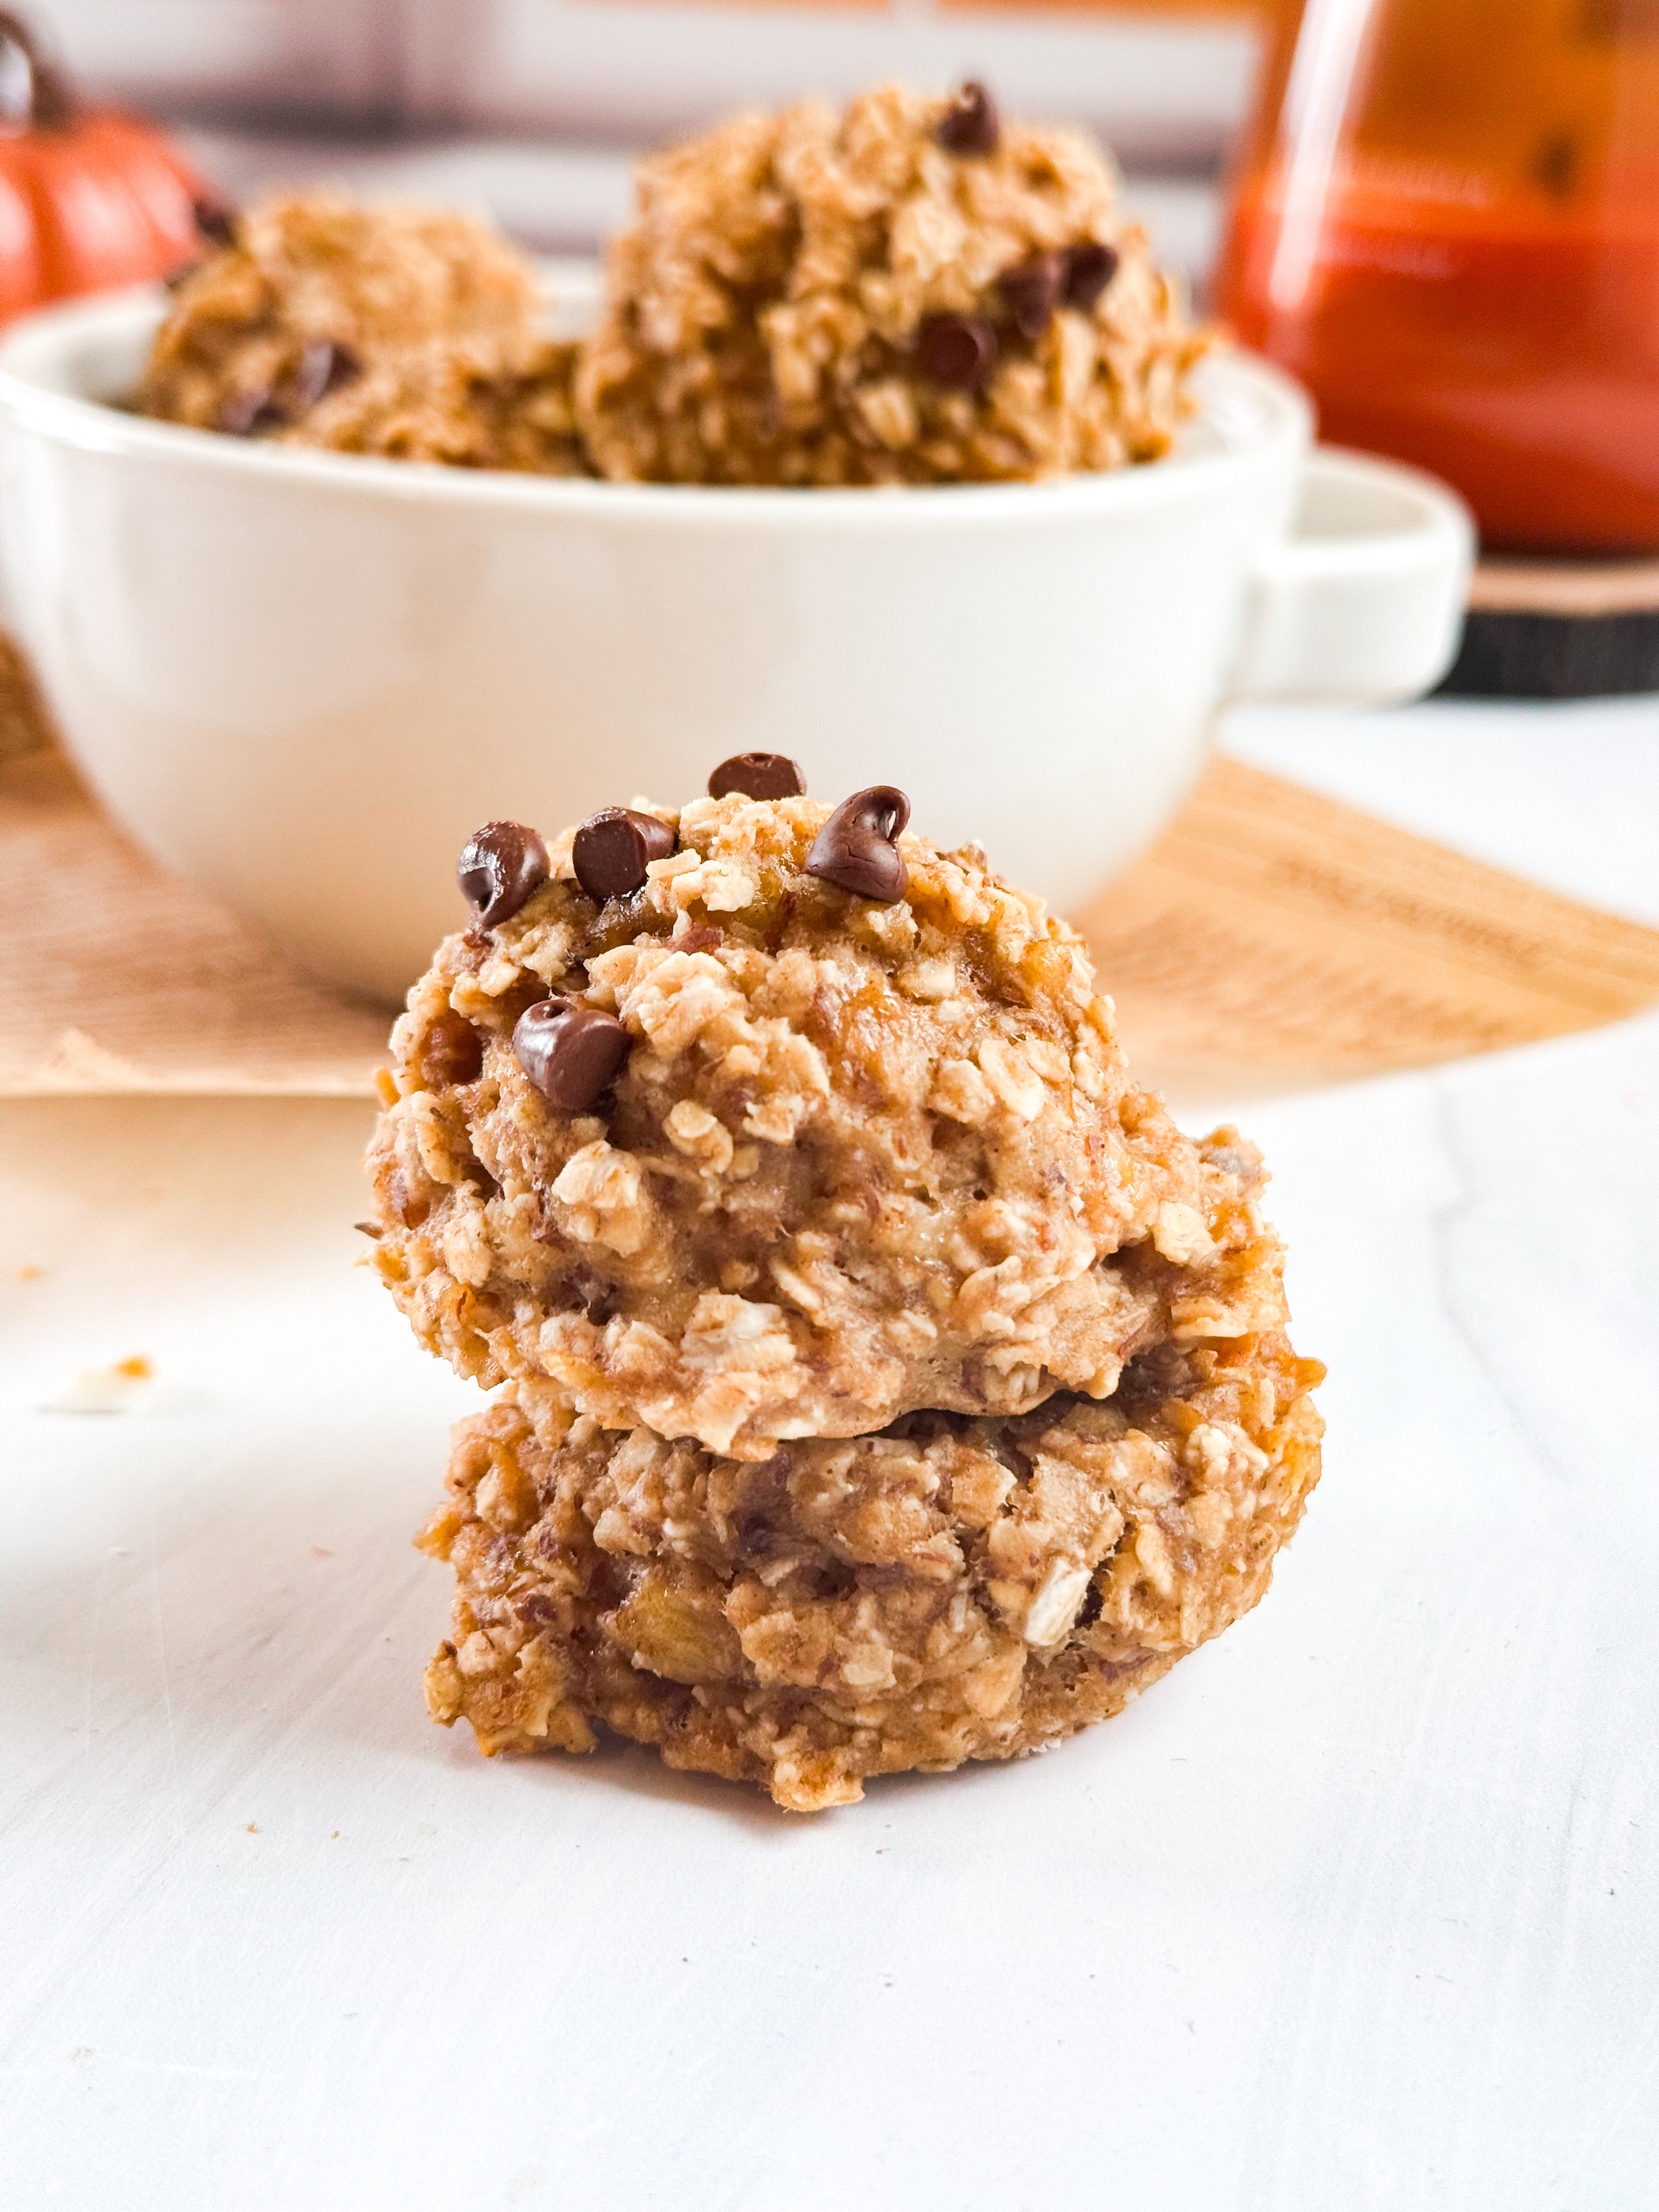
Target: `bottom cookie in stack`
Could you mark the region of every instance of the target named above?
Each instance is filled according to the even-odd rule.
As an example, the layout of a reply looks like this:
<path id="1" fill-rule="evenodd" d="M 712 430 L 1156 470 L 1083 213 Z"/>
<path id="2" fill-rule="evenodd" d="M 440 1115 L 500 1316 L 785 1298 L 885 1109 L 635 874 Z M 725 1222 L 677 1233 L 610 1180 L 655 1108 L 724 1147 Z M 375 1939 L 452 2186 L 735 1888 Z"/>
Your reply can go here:
<path id="1" fill-rule="evenodd" d="M 1245 1337 L 1173 1339 L 1137 1354 L 1109 1401 L 1063 1394 L 1014 1419 L 915 1413 L 871 1436 L 790 1441 L 763 1462 L 728 1459 L 643 1429 L 609 1431 L 522 1382 L 454 1430 L 447 1503 L 418 1540 L 458 1573 L 453 1632 L 427 1669 L 428 1705 L 444 1724 L 465 1717 L 483 1752 L 592 1749 L 595 1723 L 657 1748 L 671 1765 L 763 1783 L 781 1807 L 808 1812 L 857 1800 L 869 1775 L 1019 1756 L 1114 1714 L 1181 1658 L 1255 1606 L 1319 1475 L 1321 1421 L 1309 1394 L 1323 1374 L 1273 1327 Z M 1264 1304 L 1278 1304 L 1279 1255 L 1263 1253 Z"/>

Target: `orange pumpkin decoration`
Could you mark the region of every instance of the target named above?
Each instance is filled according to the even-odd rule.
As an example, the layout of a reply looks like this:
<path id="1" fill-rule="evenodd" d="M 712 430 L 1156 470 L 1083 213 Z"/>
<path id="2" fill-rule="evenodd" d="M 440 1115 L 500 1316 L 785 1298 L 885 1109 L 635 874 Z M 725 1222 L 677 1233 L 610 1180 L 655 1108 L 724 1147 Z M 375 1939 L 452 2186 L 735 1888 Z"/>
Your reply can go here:
<path id="1" fill-rule="evenodd" d="M 224 217 L 202 184 L 161 134 L 133 117 L 82 106 L 59 71 L 41 57 L 27 26 L 9 11 L 0 10 L 0 320 L 53 300 L 164 276 L 199 256 L 204 237 L 215 236 Z"/>

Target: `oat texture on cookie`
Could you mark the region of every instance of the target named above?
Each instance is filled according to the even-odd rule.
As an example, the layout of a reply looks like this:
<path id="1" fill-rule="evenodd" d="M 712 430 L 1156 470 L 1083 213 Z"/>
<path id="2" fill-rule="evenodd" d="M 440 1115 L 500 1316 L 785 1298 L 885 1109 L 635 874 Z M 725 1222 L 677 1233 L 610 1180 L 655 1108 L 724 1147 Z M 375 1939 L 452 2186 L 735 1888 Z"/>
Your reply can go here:
<path id="1" fill-rule="evenodd" d="M 223 242 L 183 279 L 153 346 L 139 401 L 144 412 L 193 427 L 290 444 L 466 466 L 556 474 L 580 472 L 574 423 L 572 349 L 542 338 L 543 301 L 532 265 L 485 226 L 466 216 L 411 208 L 361 208 L 328 192 L 277 198 L 227 223 Z"/>
<path id="2" fill-rule="evenodd" d="M 870 1775 L 1021 1755 L 1105 1717 L 1255 1602 L 1319 1474 L 1318 1368 L 1288 1345 L 1280 1245 L 1263 1215 L 1261 1156 L 1231 1127 L 1195 1142 L 1133 1082 L 1081 940 L 969 848 L 942 852 L 910 828 L 907 794 L 880 785 L 824 805 L 784 756 L 744 752 L 715 767 L 707 797 L 676 811 L 636 799 L 551 838 L 510 820 L 483 824 L 457 865 L 473 926 L 447 939 L 393 1031 L 394 1064 L 372 1152 L 376 1267 L 424 1343 L 500 1397 L 455 1431 L 447 1499 L 421 1540 L 456 1570 L 454 1625 L 426 1677 L 434 1716 L 469 1720 L 483 1750 L 590 1749 L 601 1726 L 658 1747 L 672 1764 L 763 1783 L 781 1806 L 808 1811 L 856 1799 Z"/>
<path id="3" fill-rule="evenodd" d="M 578 422 L 592 466 L 611 478 L 758 484 L 845 485 L 1033 478 L 1154 459 L 1166 452 L 1183 412 L 1185 376 L 1202 348 L 1175 283 L 1154 265 L 1143 234 L 1118 211 L 1115 171 L 1084 136 L 1002 119 L 981 87 L 941 100 L 887 85 L 836 110 L 820 102 L 743 118 L 640 165 L 635 216 L 610 246 L 602 322 L 582 349 L 575 382 Z"/>
<path id="4" fill-rule="evenodd" d="M 646 1431 L 611 1431 L 528 1382 L 455 1430 L 446 1499 L 420 1540 L 458 1576 L 453 1628 L 426 1673 L 428 1709 L 446 1724 L 465 1717 L 484 1752 L 592 1749 L 597 1724 L 658 1748 L 670 1765 L 760 1782 L 784 1808 L 811 1812 L 858 1799 L 869 1776 L 1031 1753 L 1109 1716 L 1257 1601 L 1318 1474 L 1320 1424 L 1308 1390 L 1320 1373 L 1271 1328 L 1242 1337 L 1170 1339 L 1134 1358 L 1107 1402 L 1064 1395 L 1012 1420 L 913 1414 L 880 1434 L 781 1445 L 763 1462 L 725 1458 Z"/>
<path id="5" fill-rule="evenodd" d="M 1206 343 L 1139 230 L 1121 216 L 1111 165 L 1085 137 L 1003 118 L 982 87 L 929 98 L 888 84 L 837 110 L 818 102 L 744 116 L 641 164 L 635 216 L 611 244 L 597 327 L 575 344 L 547 342 L 534 270 L 501 239 L 470 218 L 410 208 L 360 208 L 328 191 L 279 197 L 213 226 L 216 249 L 184 277 L 154 344 L 139 400 L 147 414 L 244 438 L 475 468 L 705 484 L 827 487 L 1030 480 L 1154 460 L 1166 453 L 1188 407 L 1188 374 Z"/>
<path id="6" fill-rule="evenodd" d="M 1128 1358 L 1170 1333 L 1246 1334 L 1280 1317 L 1256 1258 L 1261 1231 L 1237 1188 L 1127 1076 L 1112 1018 L 1076 934 L 989 870 L 977 849 L 944 853 L 909 831 L 883 840 L 880 805 L 862 834 L 905 878 L 897 896 L 868 896 L 869 857 L 834 841 L 837 810 L 800 794 L 760 801 L 737 792 L 672 811 L 639 802 L 671 849 L 640 861 L 637 887 L 602 897 L 582 885 L 569 831 L 547 847 L 547 875 L 507 915 L 447 939 L 393 1031 L 395 1099 L 383 1113 L 374 1151 L 380 1272 L 424 1342 L 481 1383 L 539 1378 L 610 1428 L 644 1427 L 738 1457 L 765 1458 L 780 1439 L 866 1432 L 915 1409 L 1017 1414 L 1060 1389 L 1109 1397 Z"/>

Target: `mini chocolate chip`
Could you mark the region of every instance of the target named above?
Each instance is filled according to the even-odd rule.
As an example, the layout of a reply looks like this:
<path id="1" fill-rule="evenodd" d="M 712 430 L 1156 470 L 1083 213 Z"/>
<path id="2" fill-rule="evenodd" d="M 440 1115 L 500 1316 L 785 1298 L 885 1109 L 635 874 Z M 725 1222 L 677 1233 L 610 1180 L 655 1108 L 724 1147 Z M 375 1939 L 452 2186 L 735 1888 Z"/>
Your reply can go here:
<path id="1" fill-rule="evenodd" d="M 813 843 L 805 863 L 805 872 L 860 896 L 887 904 L 902 900 L 908 888 L 908 871 L 895 842 L 909 819 L 909 802 L 904 793 L 890 787 L 872 787 L 850 796 L 830 816 Z"/>
<path id="2" fill-rule="evenodd" d="M 485 824 L 471 837 L 459 857 L 456 873 L 459 888 L 486 929 L 515 915 L 549 878 L 551 866 L 544 842 L 535 830 L 514 822 L 496 821 Z"/>
<path id="3" fill-rule="evenodd" d="M 350 347 L 326 340 L 314 340 L 307 343 L 289 380 L 289 391 L 295 412 L 303 413 L 331 394 L 355 380 L 362 374 L 361 361 Z"/>
<path id="4" fill-rule="evenodd" d="M 948 152 L 964 156 L 985 156 L 994 153 L 1000 142 L 1000 120 L 995 104 L 982 84 L 970 80 L 961 86 L 935 128 L 936 142 Z"/>
<path id="5" fill-rule="evenodd" d="M 378 1241 L 383 1234 L 381 1224 L 377 1222 L 367 1221 L 359 1221 L 353 1224 L 356 1230 L 374 1240 Z"/>
<path id="6" fill-rule="evenodd" d="M 265 431 L 283 427 L 287 418 L 268 388 L 259 388 L 229 395 L 222 404 L 216 417 L 216 428 L 232 436 L 253 437 Z"/>
<path id="7" fill-rule="evenodd" d="M 238 217 L 235 210 L 222 201 L 202 197 L 192 201 L 192 218 L 197 233 L 205 241 L 222 249 L 235 246 Z"/>
<path id="8" fill-rule="evenodd" d="M 1089 240 L 1070 248 L 1066 256 L 1062 290 L 1066 305 L 1080 311 L 1087 312 L 1115 276 L 1121 258 L 1117 250 L 1109 245 Z"/>
<path id="9" fill-rule="evenodd" d="M 613 1015 L 556 996 L 542 1001 L 524 1012 L 514 1030 L 513 1050 L 530 1083 L 556 1108 L 570 1114 L 584 1113 L 614 1081 L 628 1057 L 629 1042 L 627 1029 Z"/>
<path id="10" fill-rule="evenodd" d="M 422 1080 L 433 1089 L 465 1085 L 475 1081 L 482 1070 L 484 1039 L 472 1023 L 452 1007 L 437 1013 L 421 1038 L 416 1059 Z"/>
<path id="11" fill-rule="evenodd" d="M 647 863 L 672 854 L 678 839 L 672 828 L 651 815 L 613 807 L 594 814 L 578 829 L 573 843 L 572 860 L 576 877 L 583 890 L 601 903 L 639 889 L 647 880 Z"/>
<path id="12" fill-rule="evenodd" d="M 995 333 L 989 321 L 981 316 L 941 313 L 926 317 L 918 329 L 915 350 L 917 362 L 924 375 L 947 389 L 974 391 L 985 383 L 995 362 L 997 349 Z"/>
<path id="13" fill-rule="evenodd" d="M 759 800 L 773 800 L 804 793 L 807 785 L 796 762 L 781 754 L 750 750 L 728 757 L 716 767 L 708 780 L 708 796 L 717 799 L 735 793 Z"/>
<path id="14" fill-rule="evenodd" d="M 999 289 L 1017 331 L 1029 342 L 1039 338 L 1051 320 L 1059 299 L 1066 268 L 1060 253 L 1043 253 L 1005 271 L 998 280 Z"/>

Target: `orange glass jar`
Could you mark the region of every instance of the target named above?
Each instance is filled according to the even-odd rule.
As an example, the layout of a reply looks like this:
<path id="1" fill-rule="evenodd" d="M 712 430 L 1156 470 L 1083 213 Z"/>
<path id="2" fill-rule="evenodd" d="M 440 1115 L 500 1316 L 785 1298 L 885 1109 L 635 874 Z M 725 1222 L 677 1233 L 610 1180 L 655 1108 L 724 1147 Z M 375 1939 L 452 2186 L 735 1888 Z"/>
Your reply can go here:
<path id="1" fill-rule="evenodd" d="M 1214 304 L 1243 343 L 1272 356 L 1310 386 L 1320 404 L 1322 435 L 1414 461 L 1455 484 L 1474 507 L 1492 549 L 1625 554 L 1659 550 L 1659 0 L 1309 0 L 1300 25 L 1284 23 L 1270 58 L 1261 110 L 1237 176 Z"/>

